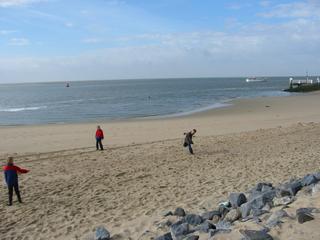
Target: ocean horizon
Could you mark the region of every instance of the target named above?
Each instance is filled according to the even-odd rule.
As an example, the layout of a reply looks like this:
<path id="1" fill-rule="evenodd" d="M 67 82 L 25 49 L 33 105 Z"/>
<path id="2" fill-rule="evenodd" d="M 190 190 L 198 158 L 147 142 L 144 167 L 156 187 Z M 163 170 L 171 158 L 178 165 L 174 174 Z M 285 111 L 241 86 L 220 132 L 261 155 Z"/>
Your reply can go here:
<path id="1" fill-rule="evenodd" d="M 65 82 L 49 82 L 0 84 L 0 125 L 4 126 L 11 125 L 25 125 L 71 123 L 93 122 L 102 121 L 151 117 L 174 116 L 180 116 L 230 105 L 230 101 L 236 99 L 275 96 L 286 96 L 290 94 L 281 91 L 288 86 L 288 77 L 268 77 L 265 81 L 247 83 L 244 77 L 232 78 L 181 78 L 159 79 L 112 80 L 70 81 L 67 88 Z"/>

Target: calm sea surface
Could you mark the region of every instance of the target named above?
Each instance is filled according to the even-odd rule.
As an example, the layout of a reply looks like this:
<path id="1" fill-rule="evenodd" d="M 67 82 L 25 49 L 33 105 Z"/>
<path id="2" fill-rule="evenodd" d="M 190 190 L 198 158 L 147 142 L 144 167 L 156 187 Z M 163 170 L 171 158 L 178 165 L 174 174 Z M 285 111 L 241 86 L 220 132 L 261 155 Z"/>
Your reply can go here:
<path id="1" fill-rule="evenodd" d="M 226 106 L 230 100 L 237 98 L 252 98 L 262 96 L 280 96 L 289 94 L 280 91 L 288 86 L 288 77 L 273 77 L 264 82 L 256 82 L 246 83 L 245 78 L 200 78 L 178 79 L 138 80 L 102 81 L 69 82 L 71 86 L 67 88 L 65 83 L 39 83 L 17 84 L 0 84 L 0 125 L 40 124 L 55 123 L 87 122 L 105 120 L 170 115 L 181 115 L 212 108 Z"/>

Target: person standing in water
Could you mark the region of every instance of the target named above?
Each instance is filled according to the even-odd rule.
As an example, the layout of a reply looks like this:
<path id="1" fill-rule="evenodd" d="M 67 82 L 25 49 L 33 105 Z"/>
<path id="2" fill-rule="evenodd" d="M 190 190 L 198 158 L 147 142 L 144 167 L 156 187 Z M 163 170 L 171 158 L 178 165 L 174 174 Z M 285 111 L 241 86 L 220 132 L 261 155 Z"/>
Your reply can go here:
<path id="1" fill-rule="evenodd" d="M 103 130 L 99 127 L 101 126 L 97 126 L 96 135 L 95 133 L 96 143 L 96 150 L 99 150 L 99 146 L 101 151 L 102 150 L 104 150 L 102 142 L 103 138 L 104 140 L 104 135 Z"/>
<path id="2" fill-rule="evenodd" d="M 5 174 L 5 179 L 8 189 L 9 201 L 8 205 L 10 206 L 12 205 L 13 195 L 13 190 L 14 190 L 17 196 L 19 203 L 22 203 L 22 201 L 19 189 L 18 178 L 18 174 L 28 173 L 30 171 L 25 169 L 19 168 L 20 167 L 14 165 L 13 158 L 14 157 L 8 157 L 7 164 L 6 166 L 3 166 L 4 176 Z"/>
<path id="3" fill-rule="evenodd" d="M 198 130 L 194 129 L 193 130 L 187 133 L 184 133 L 185 137 L 184 141 L 184 145 L 182 146 L 187 147 L 188 147 L 190 154 L 194 154 L 193 152 L 192 145 L 193 143 L 192 138 L 197 131 Z"/>

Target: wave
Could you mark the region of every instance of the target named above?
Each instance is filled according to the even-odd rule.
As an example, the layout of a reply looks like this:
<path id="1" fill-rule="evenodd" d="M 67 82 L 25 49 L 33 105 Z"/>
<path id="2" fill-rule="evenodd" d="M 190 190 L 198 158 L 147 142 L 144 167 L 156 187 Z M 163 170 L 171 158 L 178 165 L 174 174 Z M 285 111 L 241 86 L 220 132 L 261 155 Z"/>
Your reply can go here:
<path id="1" fill-rule="evenodd" d="M 0 108 L 0 112 L 14 112 L 29 111 L 33 111 L 47 108 L 47 106 L 41 106 L 37 107 L 29 107 L 13 108 Z"/>

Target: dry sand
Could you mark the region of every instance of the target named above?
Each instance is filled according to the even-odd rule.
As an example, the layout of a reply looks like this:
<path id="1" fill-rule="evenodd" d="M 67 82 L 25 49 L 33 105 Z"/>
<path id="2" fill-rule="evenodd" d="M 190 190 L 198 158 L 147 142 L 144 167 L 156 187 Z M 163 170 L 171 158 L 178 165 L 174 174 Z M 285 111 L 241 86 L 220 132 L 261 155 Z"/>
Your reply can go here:
<path id="1" fill-rule="evenodd" d="M 0 152 L 2 159 L 16 152 L 16 164 L 32 171 L 20 177 L 21 190 L 25 203 L 20 205 L 15 202 L 13 207 L 6 207 L 7 193 L 3 182 L 0 192 L 0 239 L 81 239 L 99 225 L 104 225 L 111 231 L 115 239 L 138 239 L 147 229 L 153 229 L 154 223 L 160 220 L 163 212 L 181 206 L 192 212 L 199 212 L 214 209 L 219 201 L 227 199 L 229 193 L 233 191 L 245 191 L 260 181 L 268 181 L 276 184 L 295 176 L 300 176 L 319 170 L 320 130 L 319 93 L 298 96 L 236 101 L 232 107 L 197 114 L 187 117 L 168 119 L 124 121 L 101 124 L 105 131 L 107 150 L 99 153 L 92 148 L 95 124 L 86 124 L 6 127 L 0 128 L 1 141 Z M 198 135 L 195 139 L 195 156 L 190 156 L 182 146 L 182 131 L 198 127 Z M 310 239 L 307 230 L 301 236 L 291 230 L 290 235 L 280 233 L 272 233 L 284 239 Z M 310 228 L 319 233 L 319 229 L 313 222 Z"/>

